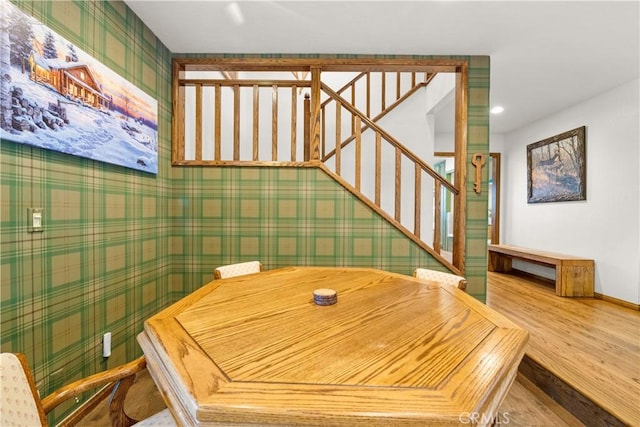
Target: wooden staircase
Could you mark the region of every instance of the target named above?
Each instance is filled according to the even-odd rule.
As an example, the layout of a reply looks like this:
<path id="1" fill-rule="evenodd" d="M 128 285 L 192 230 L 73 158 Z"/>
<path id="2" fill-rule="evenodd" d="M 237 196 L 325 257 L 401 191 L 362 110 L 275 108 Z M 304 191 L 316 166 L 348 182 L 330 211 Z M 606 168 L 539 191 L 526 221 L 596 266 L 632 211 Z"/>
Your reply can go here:
<path id="1" fill-rule="evenodd" d="M 440 206 L 443 188 L 456 198 L 460 193 L 458 188 L 444 178 L 418 156 L 378 124 L 378 121 L 427 85 L 432 76 L 425 81 L 414 84 L 403 94 L 398 83 L 397 98 L 387 107 L 382 100 L 383 109 L 373 119 L 355 104 L 355 96 L 349 101 L 325 84 L 321 83 L 322 92 L 328 97 L 321 105 L 322 127 L 322 163 L 334 174 L 353 188 L 352 193 L 356 194 L 368 204 L 414 240 L 442 264 L 446 266 L 452 271 L 460 272 L 450 261 L 441 255 L 439 240 L 440 215 L 434 214 L 433 206 L 427 205 L 428 212 L 423 212 L 423 208 L 430 200 L 422 200 L 430 195 L 428 190 L 423 192 L 423 188 L 434 189 L 435 205 Z M 392 170 L 395 187 L 393 191 L 393 200 L 386 209 L 382 206 L 383 169 Z M 402 210 L 406 200 L 414 200 L 408 205 L 413 211 L 410 221 L 402 221 Z M 352 131 L 346 138 L 342 139 L 342 125 L 344 116 Z M 347 177 L 343 168 L 343 160 L 347 153 L 350 158 L 348 171 L 353 173 L 352 177 Z M 403 182 L 403 167 L 413 172 L 413 182 Z M 327 131 L 330 114 L 326 114 L 329 107 L 333 107 L 334 120 L 331 133 Z M 436 226 L 428 234 L 423 232 L 422 224 L 435 222 Z M 374 155 L 370 162 L 364 161 L 363 150 L 369 148 Z M 369 181 L 374 177 L 372 185 L 368 192 L 363 189 L 363 181 Z M 366 111 L 370 111 L 370 96 L 367 90 Z M 387 153 L 392 153 L 392 157 L 385 157 L 382 151 L 386 149 Z M 397 73 L 397 80 L 401 80 L 401 73 Z M 415 72 L 410 79 L 415 83 Z M 344 93 L 349 86 L 346 86 L 341 89 Z M 363 73 L 368 77 L 372 73 Z"/>
<path id="2" fill-rule="evenodd" d="M 464 275 L 465 245 L 465 190 L 464 186 L 466 150 L 466 99 L 461 77 L 456 79 L 456 160 L 454 180 L 450 183 L 410 149 L 405 141 L 400 141 L 380 126 L 380 121 L 397 114 L 400 106 L 424 91 L 438 73 L 457 72 L 450 64 L 418 68 L 412 61 L 375 66 L 364 64 L 358 70 L 339 62 L 321 66 L 304 65 L 304 61 L 285 66 L 273 61 L 252 63 L 238 61 L 215 66 L 191 60 L 184 64 L 174 60 L 174 81 L 172 165 L 310 167 L 319 167 L 426 251 L 441 264 L 454 273 Z M 453 212 L 453 250 L 446 255 L 441 252 L 441 207 L 443 199 L 450 200 Z M 336 90 L 322 78 L 336 73 L 350 73 L 355 76 Z"/>
<path id="3" fill-rule="evenodd" d="M 456 183 L 464 182 L 464 161 L 466 150 L 462 136 L 456 138 L 456 149 L 460 152 L 455 166 L 456 176 L 452 183 L 444 178 L 403 143 L 380 126 L 380 121 L 397 113 L 397 108 L 425 90 L 439 72 L 451 72 L 450 68 L 430 68 L 418 73 L 414 66 L 368 67 L 361 71 L 344 70 L 356 75 L 337 90 L 321 79 L 327 67 L 305 67 L 309 72 L 301 72 L 297 67 L 260 67 L 237 64 L 233 67 L 204 67 L 193 72 L 186 68 L 174 67 L 174 99 L 172 165 L 247 166 L 271 166 L 298 167 L 302 165 L 320 168 L 426 251 L 447 269 L 457 274 L 464 274 L 464 187 Z M 440 251 L 441 217 L 439 211 L 443 198 L 453 200 L 453 256 L 445 257 Z"/>

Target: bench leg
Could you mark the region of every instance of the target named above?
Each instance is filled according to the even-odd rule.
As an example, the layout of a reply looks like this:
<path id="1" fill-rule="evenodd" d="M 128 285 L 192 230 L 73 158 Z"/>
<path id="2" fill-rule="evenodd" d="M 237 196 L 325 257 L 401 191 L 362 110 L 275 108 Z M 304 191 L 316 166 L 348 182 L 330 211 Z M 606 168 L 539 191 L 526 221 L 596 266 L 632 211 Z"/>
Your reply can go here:
<path id="1" fill-rule="evenodd" d="M 512 260 L 511 258 L 498 253 L 493 252 L 489 251 L 488 270 L 490 271 L 507 273 L 511 271 L 512 267 Z"/>
<path id="2" fill-rule="evenodd" d="M 575 297 L 594 297 L 594 274 L 593 267 L 585 265 L 561 265 L 556 267 L 556 295 L 560 296 Z"/>

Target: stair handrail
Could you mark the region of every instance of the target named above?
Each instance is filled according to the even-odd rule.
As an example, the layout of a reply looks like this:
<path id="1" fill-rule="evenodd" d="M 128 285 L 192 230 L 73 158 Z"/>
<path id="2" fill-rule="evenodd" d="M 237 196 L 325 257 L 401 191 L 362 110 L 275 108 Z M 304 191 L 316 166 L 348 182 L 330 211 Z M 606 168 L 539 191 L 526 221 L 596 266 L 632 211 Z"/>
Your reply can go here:
<path id="1" fill-rule="evenodd" d="M 336 91 L 336 93 L 340 94 L 348 89 L 354 85 L 358 81 L 363 77 L 370 73 L 368 72 L 362 72 L 359 74 Z M 327 104 L 331 102 L 331 99 L 328 99 L 321 103 L 321 108 L 324 108 Z"/>
<path id="2" fill-rule="evenodd" d="M 416 72 L 412 75 L 411 87 L 401 96 L 401 89 L 408 86 L 400 84 L 400 72 L 397 73 L 396 86 L 396 99 L 387 107 L 383 97 L 381 112 L 371 118 L 369 113 L 370 107 L 369 99 L 371 71 L 362 72 L 337 91 L 319 80 L 319 70 L 315 70 L 316 76 L 309 81 L 283 80 L 231 79 L 227 75 L 225 79 L 180 78 L 175 80 L 179 87 L 196 86 L 195 160 L 184 160 L 184 140 L 182 146 L 181 160 L 176 160 L 180 151 L 172 147 L 172 162 L 187 165 L 274 165 L 314 166 L 329 169 L 325 162 L 335 156 L 336 164 L 335 176 L 340 178 L 339 151 L 355 140 L 358 154 L 363 130 L 375 133 L 377 148 L 383 138 L 396 152 L 396 216 L 382 208 L 380 201 L 379 171 L 374 172 L 376 183 L 376 196 L 374 201 L 360 191 L 360 172 L 365 170 L 356 162 L 357 177 L 354 184 L 349 184 L 343 177 L 339 180 L 348 189 L 353 185 L 354 194 L 389 220 L 402 232 L 454 272 L 458 272 L 465 267 L 459 260 L 455 265 L 440 255 L 439 230 L 439 222 L 436 214 L 435 218 L 433 248 L 420 238 L 420 225 L 425 222 L 418 219 L 420 215 L 420 208 L 414 206 L 414 229 L 413 233 L 403 226 L 400 218 L 401 206 L 400 197 L 407 194 L 400 184 L 399 174 L 399 164 L 401 156 L 410 163 L 415 170 L 416 199 L 420 193 L 420 175 L 424 173 L 432 178 L 435 191 L 439 194 L 439 188 L 445 187 L 454 198 L 456 207 L 465 200 L 460 201 L 460 195 L 464 193 L 463 180 L 456 180 L 454 185 L 376 123 L 432 80 L 436 73 L 425 73 L 424 81 L 416 83 Z M 196 119 L 201 116 L 202 107 L 198 107 L 204 86 L 215 86 L 216 104 L 221 87 L 234 88 L 234 108 L 238 109 L 239 87 L 253 87 L 254 115 L 257 114 L 256 103 L 256 88 L 271 86 L 274 91 L 282 87 L 290 87 L 295 98 L 296 89 L 302 87 L 311 87 L 311 97 L 307 94 L 304 104 L 304 140 L 305 153 L 302 163 L 294 158 L 295 142 L 292 138 L 292 157 L 290 162 L 276 161 L 273 152 L 277 153 L 278 141 L 275 131 L 272 129 L 272 161 L 257 160 L 256 129 L 254 120 L 254 136 L 253 161 L 241 161 L 238 154 L 240 141 L 237 120 L 234 121 L 233 143 L 234 145 L 233 160 L 222 160 L 219 153 L 221 140 L 218 129 L 214 129 L 214 160 L 202 160 L 198 152 L 202 152 L 201 120 Z M 320 109 L 334 101 L 338 108 L 347 110 L 351 116 L 351 135 L 344 139 L 336 132 L 336 145 L 333 151 L 324 156 L 318 156 L 319 137 L 322 136 L 324 149 L 324 130 L 319 128 L 321 123 L 324 128 L 324 109 L 320 115 Z M 367 77 L 367 99 L 366 114 L 356 106 L 355 84 L 364 77 Z M 315 135 L 315 156 L 311 157 L 306 154 L 312 149 L 311 135 Z M 330 98 L 320 102 L 322 90 Z M 311 123 L 315 123 L 315 132 L 310 131 Z M 310 105 L 314 106 L 315 115 L 310 113 Z M 220 109 L 220 105 L 215 105 L 216 115 Z M 277 103 L 277 96 L 274 96 L 271 103 Z M 351 96 L 347 93 L 341 94 L 351 88 Z M 220 118 L 216 116 L 216 123 L 220 123 Z M 295 121 L 292 115 L 292 130 Z M 352 97 L 352 101 L 347 101 L 346 97 Z M 278 119 L 274 116 L 272 122 Z"/>
<path id="3" fill-rule="evenodd" d="M 315 166 L 322 170 L 345 189 L 358 198 L 369 207 L 390 223 L 408 238 L 432 256 L 436 260 L 455 274 L 459 275 L 463 275 L 462 270 L 457 266 L 453 264 L 440 253 L 439 249 L 430 246 L 420 239 L 415 233 L 410 230 L 379 206 L 371 201 L 359 191 L 340 176 L 330 169 L 323 163 L 319 163 Z"/>
<path id="4" fill-rule="evenodd" d="M 437 181 L 439 182 L 456 196 L 460 193 L 459 189 L 448 181 L 421 159 L 382 128 L 375 123 L 364 114 L 334 91 L 328 86 L 321 81 L 321 88 L 328 95 L 341 103 L 343 107 L 362 120 L 370 128 L 381 135 L 386 141 L 399 150 L 408 158 Z"/>
<path id="5" fill-rule="evenodd" d="M 407 99 L 422 88 L 427 86 L 436 73 L 434 73 L 429 75 L 427 81 L 418 83 L 414 86 L 402 96 L 395 101 L 376 116 L 371 119 L 373 122 L 377 122 L 388 114 Z M 341 149 L 345 148 L 348 144 L 356 138 L 356 133 L 352 133 L 351 135 L 343 140 L 341 144 Z M 326 153 L 322 160 L 324 162 L 332 158 L 336 153 L 336 148 Z M 365 125 L 360 130 L 361 133 L 369 129 L 369 125 Z"/>
<path id="6" fill-rule="evenodd" d="M 371 119 L 375 122 L 380 120 L 411 96 L 423 87 L 427 86 L 437 74 L 437 72 L 433 73 L 426 73 L 424 81 L 416 83 L 415 80 L 415 73 L 412 73 L 412 87 L 400 97 L 398 84 L 398 97 L 390 106 L 385 106 L 379 114 Z M 335 93 L 340 94 L 347 89 L 354 86 L 356 82 L 365 76 L 369 77 L 372 72 L 369 71 L 360 73 Z M 352 134 L 341 143 L 340 148 L 344 148 L 352 141 L 356 138 L 356 132 L 352 128 Z M 322 161 L 327 161 L 336 154 L 336 149 L 332 150 L 328 153 L 324 153 L 324 145 L 322 150 L 323 154 Z M 321 103 L 321 110 L 324 112 L 325 107 L 334 100 L 331 97 Z M 369 129 L 368 125 L 364 125 L 360 131 L 361 133 Z M 370 114 L 367 110 L 367 116 Z"/>

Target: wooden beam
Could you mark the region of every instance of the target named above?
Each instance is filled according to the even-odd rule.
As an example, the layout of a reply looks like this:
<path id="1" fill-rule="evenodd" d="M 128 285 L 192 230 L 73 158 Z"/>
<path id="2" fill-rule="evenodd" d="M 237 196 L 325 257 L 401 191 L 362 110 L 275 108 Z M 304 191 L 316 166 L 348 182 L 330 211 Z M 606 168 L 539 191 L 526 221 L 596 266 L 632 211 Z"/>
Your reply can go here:
<path id="1" fill-rule="evenodd" d="M 385 71 L 389 72 L 404 71 L 429 72 L 456 72 L 467 61 L 452 59 L 424 59 L 407 56 L 396 56 L 392 58 L 383 58 L 376 56 L 353 58 L 308 58 L 284 57 L 275 59 L 247 55 L 242 58 L 224 57 L 188 58 L 174 58 L 173 62 L 182 66 L 188 71 L 283 71 L 287 72 L 296 71 L 309 71 L 316 66 L 326 71 L 358 72 L 377 71 Z"/>

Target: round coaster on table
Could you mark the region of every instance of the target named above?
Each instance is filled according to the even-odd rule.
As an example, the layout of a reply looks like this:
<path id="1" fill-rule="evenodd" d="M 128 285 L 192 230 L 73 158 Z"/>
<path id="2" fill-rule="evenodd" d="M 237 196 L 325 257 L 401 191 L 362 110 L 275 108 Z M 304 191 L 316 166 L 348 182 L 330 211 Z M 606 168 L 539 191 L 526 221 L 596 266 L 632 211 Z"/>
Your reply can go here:
<path id="1" fill-rule="evenodd" d="M 331 305 L 337 303 L 337 293 L 335 290 L 322 288 L 314 290 L 313 295 L 314 299 L 314 303 L 318 305 Z"/>

